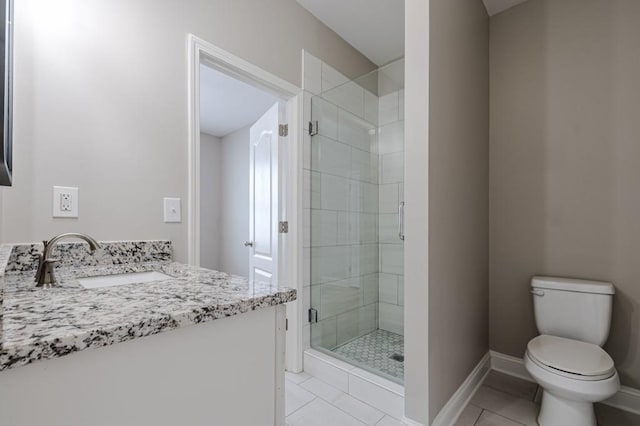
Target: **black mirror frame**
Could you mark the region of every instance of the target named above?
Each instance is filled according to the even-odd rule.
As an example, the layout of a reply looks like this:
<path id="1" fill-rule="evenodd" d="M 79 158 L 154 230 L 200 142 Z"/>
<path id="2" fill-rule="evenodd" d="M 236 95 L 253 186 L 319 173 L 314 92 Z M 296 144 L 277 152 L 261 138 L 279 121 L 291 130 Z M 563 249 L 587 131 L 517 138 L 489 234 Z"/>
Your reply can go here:
<path id="1" fill-rule="evenodd" d="M 1 133 L 2 136 L 0 154 L 0 186 L 12 186 L 13 180 L 13 88 L 13 0 L 0 0 L 0 11 L 1 15 L 0 24 L 0 34 L 3 38 L 0 48 L 0 78 L 4 82 L 2 92 L 0 98 L 0 102 L 3 106 L 2 113 L 2 117 L 0 117 Z"/>

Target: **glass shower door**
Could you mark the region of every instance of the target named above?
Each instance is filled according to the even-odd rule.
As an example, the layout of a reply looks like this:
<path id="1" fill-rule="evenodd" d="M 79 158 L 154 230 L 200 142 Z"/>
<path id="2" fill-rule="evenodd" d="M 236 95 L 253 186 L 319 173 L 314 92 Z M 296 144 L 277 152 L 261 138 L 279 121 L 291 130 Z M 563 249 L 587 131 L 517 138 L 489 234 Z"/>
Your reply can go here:
<path id="1" fill-rule="evenodd" d="M 399 235 L 399 207 L 403 199 L 404 154 L 403 131 L 402 92 L 403 60 L 364 76 L 328 89 L 311 99 L 311 137 L 307 176 L 309 197 L 305 217 L 309 226 L 305 244 L 310 259 L 311 323 L 311 346 L 398 381 L 403 378 L 403 242 Z"/>

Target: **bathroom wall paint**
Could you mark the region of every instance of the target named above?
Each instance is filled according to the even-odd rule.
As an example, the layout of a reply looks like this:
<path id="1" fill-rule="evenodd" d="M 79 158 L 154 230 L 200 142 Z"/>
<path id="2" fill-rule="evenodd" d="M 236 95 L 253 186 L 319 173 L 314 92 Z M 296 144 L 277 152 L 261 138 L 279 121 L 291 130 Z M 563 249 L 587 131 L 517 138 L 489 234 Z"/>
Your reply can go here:
<path id="1" fill-rule="evenodd" d="M 229 273 L 247 277 L 249 272 L 249 251 L 242 243 L 250 240 L 249 231 L 249 160 L 250 140 L 249 136 L 250 126 L 246 126 L 221 138 L 201 133 L 201 266 Z"/>
<path id="2" fill-rule="evenodd" d="M 4 242 L 38 241 L 64 231 L 86 232 L 99 239 L 167 238 L 173 240 L 176 260 L 186 261 L 187 149 L 187 91 L 186 34 L 191 32 L 295 84 L 300 85 L 300 51 L 304 48 L 321 56 L 350 76 L 360 75 L 376 67 L 293 0 L 191 0 L 184 2 L 164 0 L 143 0 L 134 2 L 102 0 L 92 2 L 25 0 L 15 4 L 14 187 L 3 189 L 2 225 Z M 79 220 L 51 219 L 51 193 L 53 185 L 78 186 L 80 190 Z M 182 197 L 184 221 L 180 224 L 164 224 L 162 220 L 162 197 Z"/>
<path id="3" fill-rule="evenodd" d="M 220 270 L 221 234 L 220 230 L 221 224 L 221 172 L 220 168 L 221 144 L 220 138 L 201 132 L 200 161 L 200 227 L 200 246 L 201 266 L 211 269 Z"/>
<path id="4" fill-rule="evenodd" d="M 640 389 L 640 284 L 640 226 L 640 192 L 637 187 L 640 180 L 640 121 L 637 114 L 640 109 L 640 3 L 634 0 L 577 0 L 569 1 L 531 0 L 491 19 L 491 157 L 490 161 L 491 247 L 490 275 L 491 293 L 490 343 L 493 350 L 522 358 L 528 341 L 536 335 L 529 282 L 534 273 L 607 280 L 616 286 L 611 334 L 605 348 L 613 358 L 624 385 Z"/>
<path id="5" fill-rule="evenodd" d="M 429 142 L 428 138 L 430 121 L 429 112 L 429 76 L 430 0 L 405 0 L 405 86 L 405 139 L 405 198 L 407 205 L 405 212 L 404 270 L 405 274 L 404 291 L 405 306 L 404 315 L 405 349 L 405 416 L 422 424 L 429 424 L 429 370 L 428 365 L 430 337 L 428 331 L 429 313 L 427 308 L 429 299 L 428 282 L 430 247 L 427 243 L 429 235 Z"/>
<path id="6" fill-rule="evenodd" d="M 489 18 L 481 0 L 430 0 L 429 187 L 429 409 L 430 423 L 488 350 L 488 273 L 489 83 Z M 407 209 L 411 200 L 407 196 Z"/>
<path id="7" fill-rule="evenodd" d="M 250 144 L 250 126 L 247 126 L 221 138 L 221 198 L 219 207 L 221 212 L 221 236 L 220 245 L 221 249 L 220 266 L 221 271 L 246 277 L 249 277 L 249 250 L 243 243 L 250 240 L 249 229 L 249 190 L 250 178 L 249 174 L 250 160 L 249 156 Z"/>

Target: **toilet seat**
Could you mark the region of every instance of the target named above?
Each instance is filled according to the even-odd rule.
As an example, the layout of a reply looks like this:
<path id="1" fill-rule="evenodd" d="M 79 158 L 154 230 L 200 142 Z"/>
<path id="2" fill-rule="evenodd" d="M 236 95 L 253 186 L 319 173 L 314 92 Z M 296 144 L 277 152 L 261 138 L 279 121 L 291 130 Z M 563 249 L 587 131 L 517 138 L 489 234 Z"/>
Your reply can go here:
<path id="1" fill-rule="evenodd" d="M 530 358 L 535 364 L 551 373 L 572 379 L 586 381 L 606 380 L 615 374 L 614 363 L 610 356 L 600 347 L 594 344 L 561 337 L 546 335 L 539 335 L 528 343 L 527 351 Z"/>

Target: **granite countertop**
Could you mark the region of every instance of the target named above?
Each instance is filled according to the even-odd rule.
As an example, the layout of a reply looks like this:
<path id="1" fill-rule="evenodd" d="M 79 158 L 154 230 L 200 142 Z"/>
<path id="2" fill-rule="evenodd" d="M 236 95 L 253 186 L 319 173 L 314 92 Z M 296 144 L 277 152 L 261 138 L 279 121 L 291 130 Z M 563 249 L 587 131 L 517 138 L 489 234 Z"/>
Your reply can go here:
<path id="1" fill-rule="evenodd" d="M 61 243 L 56 248 L 62 261 L 56 272 L 60 287 L 49 289 L 36 288 L 34 281 L 37 253 L 43 249 L 39 244 L 0 247 L 0 274 L 5 272 L 0 286 L 0 371 L 10 368 L 25 365 L 38 360 L 58 357 L 81 350 L 109 345 L 134 339 L 189 325 L 201 323 L 295 300 L 296 290 L 275 287 L 268 284 L 250 283 L 244 278 L 206 269 L 189 266 L 171 261 L 171 243 L 166 241 L 101 243 L 102 249 L 93 256 L 88 255 L 87 247 L 79 243 Z M 173 277 L 165 280 L 85 290 L 76 280 L 83 277 L 145 271 L 157 271 Z"/>

